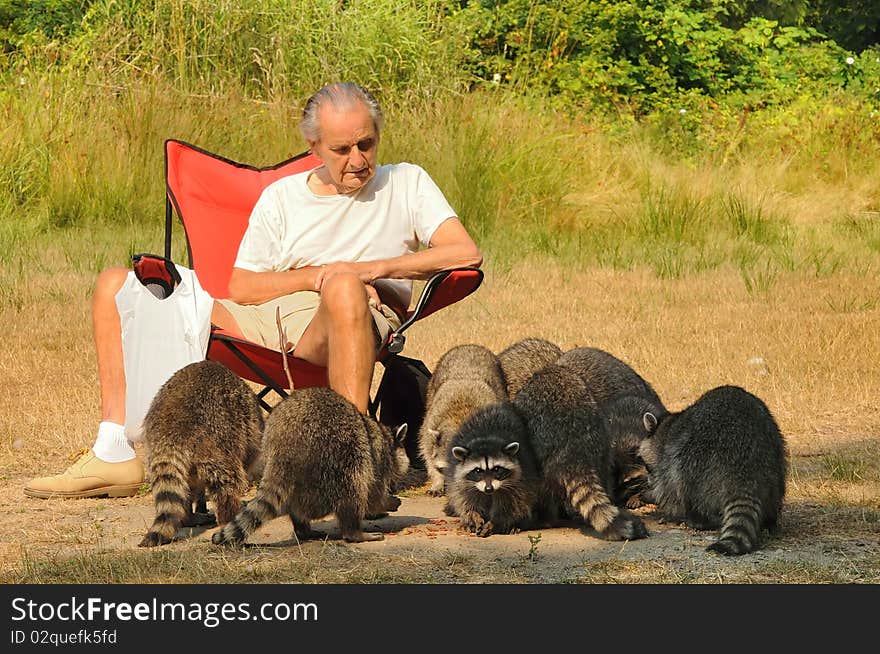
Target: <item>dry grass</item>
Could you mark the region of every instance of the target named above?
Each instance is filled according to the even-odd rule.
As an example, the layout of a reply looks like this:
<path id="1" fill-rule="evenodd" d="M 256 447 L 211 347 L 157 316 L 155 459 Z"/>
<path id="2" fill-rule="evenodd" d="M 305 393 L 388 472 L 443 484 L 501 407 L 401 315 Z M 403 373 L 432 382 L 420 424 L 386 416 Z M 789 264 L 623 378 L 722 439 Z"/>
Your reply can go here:
<path id="1" fill-rule="evenodd" d="M 27 312 L 5 303 L 0 316 L 7 330 L 7 345 L 0 353 L 0 496 L 8 509 L 0 518 L 0 568 L 5 582 L 395 582 L 606 582 L 625 583 L 880 582 L 880 431 L 880 373 L 880 307 L 863 301 L 877 296 L 876 280 L 840 272 L 824 278 L 796 273 L 781 276 L 766 293 L 748 294 L 736 269 L 725 269 L 677 280 L 658 280 L 650 272 L 575 271 L 546 260 L 523 261 L 503 272 L 488 264 L 486 283 L 474 296 L 411 328 L 406 354 L 423 359 L 431 369 L 445 350 L 461 342 L 478 342 L 498 350 L 524 335 L 544 336 L 567 348 L 584 345 L 602 347 L 627 361 L 653 384 L 670 409 L 681 409 L 711 387 L 727 383 L 740 385 L 764 399 L 777 418 L 793 454 L 782 531 L 765 551 L 732 562 L 702 557 L 703 535 L 684 533 L 682 548 L 656 549 L 653 559 L 612 550 L 597 561 L 574 548 L 565 558 L 544 540 L 529 558 L 528 545 L 512 558 L 414 549 L 407 554 L 378 554 L 332 542 L 290 548 L 219 552 L 203 542 L 178 544 L 158 552 L 138 551 L 134 546 L 152 516 L 149 495 L 122 500 L 44 501 L 23 498 L 20 488 L 30 476 L 62 470 L 70 453 L 91 443 L 99 415 L 88 301 L 93 277 L 91 270 L 75 271 L 50 251 L 16 287 Z"/>

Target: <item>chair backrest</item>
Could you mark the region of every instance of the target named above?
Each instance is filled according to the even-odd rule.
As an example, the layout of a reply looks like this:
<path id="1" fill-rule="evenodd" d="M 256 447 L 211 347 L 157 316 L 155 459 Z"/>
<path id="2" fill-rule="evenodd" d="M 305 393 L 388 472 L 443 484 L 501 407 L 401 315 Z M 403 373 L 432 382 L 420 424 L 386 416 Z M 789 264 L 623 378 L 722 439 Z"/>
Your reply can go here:
<path id="1" fill-rule="evenodd" d="M 169 138 L 165 143 L 166 167 L 166 190 L 169 210 L 166 225 L 166 257 L 170 259 L 171 206 L 176 212 L 184 226 L 189 252 L 189 261 L 203 288 L 216 299 L 228 297 L 228 284 L 240 242 L 247 227 L 251 211 L 265 187 L 282 177 L 311 169 L 320 165 L 320 159 L 307 152 L 267 168 L 257 168 L 221 157 L 179 140 Z"/>

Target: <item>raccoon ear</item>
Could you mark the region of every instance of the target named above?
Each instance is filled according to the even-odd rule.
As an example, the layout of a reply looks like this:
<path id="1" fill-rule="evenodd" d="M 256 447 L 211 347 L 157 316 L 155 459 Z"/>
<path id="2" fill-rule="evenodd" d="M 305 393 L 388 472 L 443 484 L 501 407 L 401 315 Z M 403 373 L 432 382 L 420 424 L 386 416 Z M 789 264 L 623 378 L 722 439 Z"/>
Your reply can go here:
<path id="1" fill-rule="evenodd" d="M 520 446 L 519 442 L 512 442 L 503 448 L 506 453 L 511 456 L 515 456 L 519 450 Z"/>
<path id="2" fill-rule="evenodd" d="M 470 452 L 467 448 L 458 446 L 452 448 L 452 453 L 457 461 L 462 462 L 466 459 Z"/>
<path id="3" fill-rule="evenodd" d="M 404 423 L 397 427 L 394 439 L 395 445 L 400 445 L 403 443 L 408 432 L 408 423 Z"/>
<path id="4" fill-rule="evenodd" d="M 656 417 L 650 412 L 646 412 L 643 417 L 643 422 L 646 429 L 649 433 L 653 433 L 657 426 L 658 422 Z"/>

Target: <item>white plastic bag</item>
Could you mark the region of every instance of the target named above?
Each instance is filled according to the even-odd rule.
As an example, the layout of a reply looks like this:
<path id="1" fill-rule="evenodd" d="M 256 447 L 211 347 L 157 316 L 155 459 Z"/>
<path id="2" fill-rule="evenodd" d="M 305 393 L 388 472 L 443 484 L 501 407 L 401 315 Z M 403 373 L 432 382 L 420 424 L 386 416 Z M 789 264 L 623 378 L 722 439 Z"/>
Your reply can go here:
<path id="1" fill-rule="evenodd" d="M 142 440 L 142 423 L 152 401 L 161 386 L 180 368 L 205 358 L 210 334 L 210 320 L 214 300 L 200 285 L 194 271 L 176 264 L 181 279 L 167 298 L 160 299 L 141 283 L 133 271 L 129 272 L 125 282 L 115 297 L 121 324 L 122 344 L 126 386 L 126 405 L 125 434 L 130 441 L 137 442 Z"/>

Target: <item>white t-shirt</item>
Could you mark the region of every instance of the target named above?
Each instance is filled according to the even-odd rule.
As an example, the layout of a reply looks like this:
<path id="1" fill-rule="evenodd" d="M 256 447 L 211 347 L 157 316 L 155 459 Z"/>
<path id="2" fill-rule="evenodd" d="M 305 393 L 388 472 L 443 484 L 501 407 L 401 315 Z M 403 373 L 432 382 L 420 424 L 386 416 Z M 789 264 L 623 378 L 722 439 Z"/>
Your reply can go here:
<path id="1" fill-rule="evenodd" d="M 456 215 L 435 183 L 421 167 L 407 163 L 377 166 L 375 176 L 362 188 L 354 194 L 325 196 L 316 195 L 307 185 L 309 171 L 282 178 L 265 189 L 253 209 L 234 266 L 255 272 L 279 271 L 338 262 L 360 262 L 391 258 L 417 251 L 420 244 L 428 244 L 434 232 L 442 222 Z M 407 303 L 411 298 L 412 280 L 397 280 L 390 283 Z"/>

